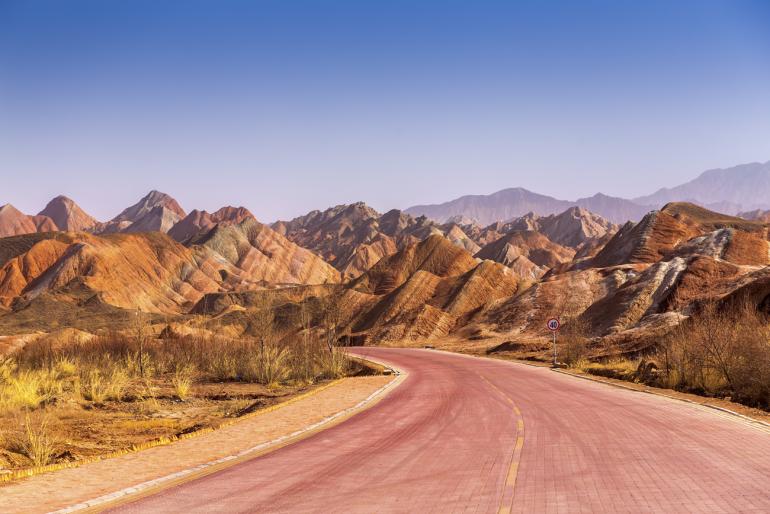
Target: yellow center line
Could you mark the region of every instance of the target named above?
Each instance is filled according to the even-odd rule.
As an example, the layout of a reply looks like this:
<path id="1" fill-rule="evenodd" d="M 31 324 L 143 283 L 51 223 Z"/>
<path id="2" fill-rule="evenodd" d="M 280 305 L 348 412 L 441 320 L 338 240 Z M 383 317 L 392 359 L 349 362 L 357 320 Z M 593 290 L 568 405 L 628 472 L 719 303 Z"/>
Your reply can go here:
<path id="1" fill-rule="evenodd" d="M 524 421 L 523 416 L 520 410 L 513 400 L 503 391 L 484 376 L 480 374 L 478 375 L 493 389 L 505 398 L 506 401 L 513 406 L 513 410 L 517 418 L 517 437 L 505 483 L 505 488 L 502 496 L 498 514 L 509 514 L 511 510 L 521 455 L 524 443 Z M 507 493 L 510 493 L 510 499 L 506 501 Z"/>

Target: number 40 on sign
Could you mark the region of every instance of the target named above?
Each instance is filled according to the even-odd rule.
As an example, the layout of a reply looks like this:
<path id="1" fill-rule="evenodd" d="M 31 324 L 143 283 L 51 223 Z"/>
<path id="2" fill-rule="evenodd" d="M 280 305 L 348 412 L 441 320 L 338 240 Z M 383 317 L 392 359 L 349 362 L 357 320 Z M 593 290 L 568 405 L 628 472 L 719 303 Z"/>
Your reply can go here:
<path id="1" fill-rule="evenodd" d="M 550 331 L 554 332 L 558 331 L 560 327 L 560 323 L 558 319 L 559 318 L 552 318 L 547 321 L 547 327 Z"/>

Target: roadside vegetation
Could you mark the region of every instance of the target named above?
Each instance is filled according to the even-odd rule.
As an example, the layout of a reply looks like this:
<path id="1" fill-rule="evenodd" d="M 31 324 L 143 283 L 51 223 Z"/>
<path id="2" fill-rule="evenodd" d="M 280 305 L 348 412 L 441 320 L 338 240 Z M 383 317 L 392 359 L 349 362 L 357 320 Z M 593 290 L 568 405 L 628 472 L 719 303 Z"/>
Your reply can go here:
<path id="1" fill-rule="evenodd" d="M 148 327 L 139 323 L 128 333 L 107 333 L 85 341 L 43 338 L 0 360 L 0 480 L 4 471 L 68 461 L 130 448 L 160 437 L 169 437 L 216 425 L 222 419 L 240 416 L 289 397 L 316 383 L 362 372 L 362 367 L 334 345 L 334 336 L 306 329 L 300 330 L 293 336 L 279 340 L 273 332 L 271 311 L 251 313 L 249 336 L 237 338 L 217 337 L 209 335 L 187 335 L 161 339 L 151 334 Z"/>
<path id="2" fill-rule="evenodd" d="M 692 316 L 663 336 L 654 347 L 654 351 L 633 359 L 621 357 L 588 359 L 594 351 L 588 339 L 581 336 L 580 327 L 564 333 L 564 362 L 587 373 L 610 378 L 616 378 L 684 392 L 727 399 L 753 407 L 770 409 L 770 319 L 749 302 L 741 300 L 728 305 L 706 303 Z"/>

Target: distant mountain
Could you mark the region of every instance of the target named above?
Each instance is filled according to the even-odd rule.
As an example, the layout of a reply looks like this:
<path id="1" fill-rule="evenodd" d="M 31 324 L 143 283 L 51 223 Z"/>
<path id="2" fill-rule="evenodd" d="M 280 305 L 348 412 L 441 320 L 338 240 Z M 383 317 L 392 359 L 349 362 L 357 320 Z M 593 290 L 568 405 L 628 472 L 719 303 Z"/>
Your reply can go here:
<path id="1" fill-rule="evenodd" d="M 51 232 L 59 230 L 51 218 L 42 215 L 34 216 L 26 215 L 14 207 L 10 204 L 6 204 L 0 207 L 0 237 L 5 237 L 40 232 Z"/>
<path id="2" fill-rule="evenodd" d="M 135 204 L 125 209 L 109 222 L 97 224 L 94 228 L 94 232 L 99 233 L 130 232 L 139 232 L 156 231 L 167 232 L 186 215 L 185 211 L 181 208 L 177 201 L 167 194 L 153 190 Z"/>
<path id="3" fill-rule="evenodd" d="M 136 222 L 157 206 L 161 206 L 171 211 L 181 218 L 185 218 L 186 214 L 175 199 L 164 193 L 153 190 L 135 204 L 125 209 L 111 221 L 117 222 L 124 221 Z"/>
<path id="4" fill-rule="evenodd" d="M 571 202 L 532 192 L 522 188 L 510 188 L 488 195 L 469 195 L 441 204 L 413 206 L 403 211 L 414 216 L 424 215 L 440 223 L 444 223 L 452 219 L 472 219 L 482 225 L 487 225 L 499 221 L 506 221 L 532 212 L 542 216 L 560 213 L 574 206 L 583 207 L 615 223 L 622 223 L 626 221 L 639 219 L 651 209 L 630 201 L 601 194 Z"/>
<path id="5" fill-rule="evenodd" d="M 576 205 L 601 216 L 606 219 L 614 223 L 622 223 L 639 220 L 650 211 L 654 208 L 643 202 L 631 201 L 621 198 L 608 196 L 601 193 L 598 193 L 593 196 L 576 200 Z"/>
<path id="6" fill-rule="evenodd" d="M 757 209 L 770 208 L 770 161 L 763 163 L 753 163 L 740 165 L 725 169 L 713 169 L 704 172 L 695 179 L 684 184 L 671 188 L 663 188 L 651 195 L 635 198 L 634 202 L 653 206 L 658 208 L 670 202 L 683 201 L 692 202 L 711 209 L 730 214 Z"/>
<path id="7" fill-rule="evenodd" d="M 413 216 L 419 216 L 423 215 L 439 223 L 444 223 L 459 216 L 472 219 L 482 225 L 486 225 L 499 221 L 505 221 L 532 212 L 545 215 L 564 211 L 572 205 L 571 203 L 535 193 L 522 188 L 508 188 L 489 195 L 467 195 L 441 204 L 425 205 L 419 205 L 407 208 L 404 212 Z"/>
<path id="8" fill-rule="evenodd" d="M 754 221 L 759 221 L 765 223 L 770 222 L 770 210 L 755 209 L 751 211 L 743 212 L 739 212 L 736 216 L 747 220 Z"/>
<path id="9" fill-rule="evenodd" d="M 182 219 L 176 211 L 170 209 L 163 205 L 156 205 L 155 207 L 125 228 L 122 232 L 149 232 L 156 231 L 166 233 Z"/>
<path id="10" fill-rule="evenodd" d="M 213 213 L 196 209 L 192 211 L 184 218 L 175 224 L 167 233 L 176 240 L 182 242 L 196 235 L 202 231 L 211 229 L 219 223 L 239 223 L 248 218 L 254 218 L 253 214 L 244 207 L 238 207 L 226 206 Z"/>
<path id="11" fill-rule="evenodd" d="M 66 231 L 84 231 L 92 228 L 97 224 L 97 220 L 86 213 L 71 199 L 65 196 L 57 196 L 49 202 L 43 210 L 37 215 L 42 216 L 46 216 L 53 220 L 59 230 Z"/>

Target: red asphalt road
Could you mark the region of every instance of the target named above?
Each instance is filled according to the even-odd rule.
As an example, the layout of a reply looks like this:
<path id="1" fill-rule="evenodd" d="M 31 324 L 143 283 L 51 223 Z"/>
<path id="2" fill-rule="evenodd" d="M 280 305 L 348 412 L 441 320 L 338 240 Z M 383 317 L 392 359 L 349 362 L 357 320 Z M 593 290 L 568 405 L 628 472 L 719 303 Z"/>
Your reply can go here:
<path id="1" fill-rule="evenodd" d="M 359 348 L 354 353 L 384 360 L 408 373 L 405 380 L 376 405 L 331 428 L 279 450 L 116 508 L 114 512 L 202 513 L 229 512 L 517 512 L 770 512 L 770 433 L 727 414 L 667 398 L 621 389 L 534 367 L 425 350 Z"/>

